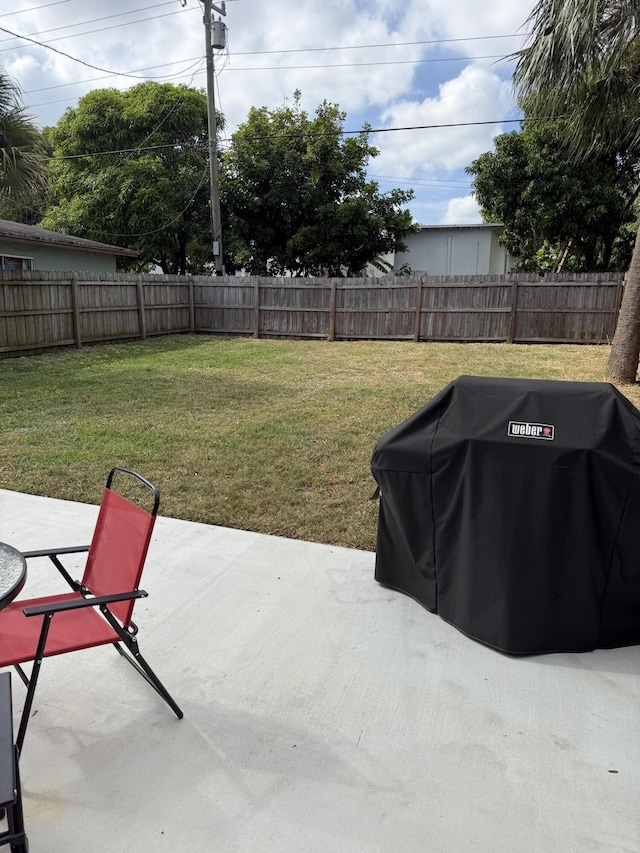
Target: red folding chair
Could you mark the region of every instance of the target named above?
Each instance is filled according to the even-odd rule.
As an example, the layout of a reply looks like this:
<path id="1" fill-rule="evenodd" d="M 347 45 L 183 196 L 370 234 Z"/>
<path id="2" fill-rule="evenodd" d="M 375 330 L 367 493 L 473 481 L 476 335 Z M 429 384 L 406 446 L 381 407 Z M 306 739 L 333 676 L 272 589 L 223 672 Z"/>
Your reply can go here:
<path id="1" fill-rule="evenodd" d="M 46 657 L 112 643 L 119 652 L 163 698 L 180 719 L 183 713 L 140 653 L 136 636 L 138 629 L 131 619 L 135 600 L 147 596 L 146 592 L 138 588 L 159 504 L 159 493 L 155 486 L 135 472 L 115 466 L 108 476 L 91 545 L 24 552 L 26 558 L 49 557 L 73 591 L 56 595 L 14 601 L 0 612 L 0 667 L 14 666 L 28 689 L 16 742 L 17 749 L 21 753 L 42 661 Z M 153 494 L 153 507 L 151 511 L 126 498 L 111 487 L 116 473 L 120 484 L 123 475 L 141 484 Z M 59 559 L 60 555 L 87 552 L 88 556 L 82 581 L 74 581 Z M 26 675 L 20 664 L 33 661 L 30 677 Z"/>

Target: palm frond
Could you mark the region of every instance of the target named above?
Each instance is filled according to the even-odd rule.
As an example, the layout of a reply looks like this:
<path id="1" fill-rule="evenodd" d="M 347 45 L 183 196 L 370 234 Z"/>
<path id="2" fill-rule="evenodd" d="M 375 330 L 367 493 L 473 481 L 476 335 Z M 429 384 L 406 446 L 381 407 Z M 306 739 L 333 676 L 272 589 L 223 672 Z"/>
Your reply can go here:
<path id="1" fill-rule="evenodd" d="M 19 90 L 7 75 L 0 73 L 0 194 L 16 198 L 37 188 L 45 185 L 45 153 L 39 131 L 29 119 L 19 101 Z"/>
<path id="2" fill-rule="evenodd" d="M 527 21 L 530 31 L 529 44 L 516 54 L 517 62 L 514 78 L 514 87 L 520 102 L 530 116 L 563 117 L 567 118 L 568 140 L 574 151 L 589 155 L 597 151 L 626 152 L 631 148 L 640 153 L 640 0 L 539 0 Z"/>

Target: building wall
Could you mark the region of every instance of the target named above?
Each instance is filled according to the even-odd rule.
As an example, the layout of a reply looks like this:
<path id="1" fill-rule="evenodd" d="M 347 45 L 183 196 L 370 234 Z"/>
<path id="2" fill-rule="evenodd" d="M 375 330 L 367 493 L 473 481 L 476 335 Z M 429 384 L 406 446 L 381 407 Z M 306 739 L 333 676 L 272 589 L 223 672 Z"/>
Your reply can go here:
<path id="1" fill-rule="evenodd" d="M 398 270 L 406 263 L 414 274 L 440 275 L 476 275 L 503 274 L 511 270 L 512 262 L 506 251 L 498 242 L 500 229 L 484 226 L 463 226 L 449 227 L 423 227 L 418 233 L 408 235 L 405 240 L 409 250 L 405 253 L 397 253 L 395 257 L 394 270 Z"/>
<path id="2" fill-rule="evenodd" d="M 37 270 L 58 271 L 82 271 L 116 273 L 116 257 L 101 253 L 73 250 L 27 242 L 0 239 L 0 257 L 22 257 L 34 259 L 32 268 Z"/>
<path id="3" fill-rule="evenodd" d="M 513 259 L 508 253 L 505 247 L 501 246 L 499 242 L 499 237 L 501 232 L 494 229 L 491 233 L 491 258 L 489 274 L 504 274 L 510 272 L 514 263 Z"/>

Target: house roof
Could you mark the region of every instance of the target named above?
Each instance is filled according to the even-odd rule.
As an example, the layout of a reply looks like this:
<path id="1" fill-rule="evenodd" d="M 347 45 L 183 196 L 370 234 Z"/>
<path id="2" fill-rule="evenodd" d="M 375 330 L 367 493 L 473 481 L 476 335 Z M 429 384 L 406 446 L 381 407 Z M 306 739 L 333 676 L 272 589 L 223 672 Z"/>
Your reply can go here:
<path id="1" fill-rule="evenodd" d="M 460 229 L 458 230 L 471 229 L 504 229 L 504 223 L 468 223 L 466 224 L 443 224 L 431 225 L 419 224 L 418 227 L 421 230 L 451 230 Z"/>
<path id="2" fill-rule="evenodd" d="M 85 251 L 123 257 L 137 258 L 139 253 L 134 250 L 44 229 L 34 226 L 6 220 L 0 220 L 0 239 L 18 240 L 24 242 L 43 244 L 54 247 L 78 251 Z"/>

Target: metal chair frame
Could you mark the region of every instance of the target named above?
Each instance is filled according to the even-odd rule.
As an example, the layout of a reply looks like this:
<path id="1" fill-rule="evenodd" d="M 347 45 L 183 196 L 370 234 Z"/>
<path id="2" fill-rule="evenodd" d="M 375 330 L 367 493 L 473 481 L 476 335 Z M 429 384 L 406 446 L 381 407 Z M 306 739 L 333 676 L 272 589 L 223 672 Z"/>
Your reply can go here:
<path id="1" fill-rule="evenodd" d="M 25 830 L 18 759 L 18 751 L 13 741 L 12 700 L 11 693 L 11 673 L 1 673 L 0 678 L 0 819 L 7 817 L 7 830 L 0 832 L 0 848 L 9 844 L 11 853 L 27 853 L 29 846 Z"/>

